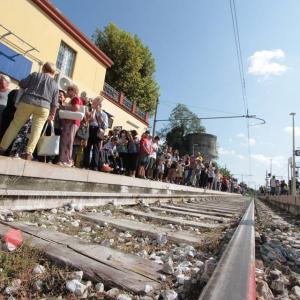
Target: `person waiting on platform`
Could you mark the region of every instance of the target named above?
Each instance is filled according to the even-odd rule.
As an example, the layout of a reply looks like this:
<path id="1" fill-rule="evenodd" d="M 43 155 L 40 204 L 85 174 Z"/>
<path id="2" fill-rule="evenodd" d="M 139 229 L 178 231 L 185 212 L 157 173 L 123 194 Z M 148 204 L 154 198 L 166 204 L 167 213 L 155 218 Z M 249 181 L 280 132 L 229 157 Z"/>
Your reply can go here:
<path id="1" fill-rule="evenodd" d="M 73 149 L 73 145 L 75 137 L 80 125 L 80 120 L 66 119 L 62 119 L 62 130 L 60 142 L 60 149 L 59 164 L 66 167 L 73 167 L 74 163 L 72 157 Z M 69 110 L 76 112 L 80 110 L 80 106 L 82 106 L 82 102 L 79 96 L 78 98 L 79 90 L 77 85 L 73 84 L 67 88 L 67 96 L 71 99 L 70 104 Z"/>
<path id="2" fill-rule="evenodd" d="M 14 116 L 13 120 L 3 136 L 0 146 L 0 154 L 4 154 L 23 126 L 32 115 L 32 127 L 29 139 L 23 158 L 27 160 L 32 160 L 32 155 L 35 149 L 44 125 L 46 121 L 53 121 L 58 103 L 58 87 L 57 83 L 54 79 L 55 72 L 55 68 L 54 64 L 48 62 L 43 65 L 41 73 L 34 72 L 24 79 L 20 81 L 19 86 L 25 90 L 21 98 Z"/>
<path id="3" fill-rule="evenodd" d="M 87 146 L 84 151 L 84 167 L 90 169 L 98 171 L 102 168 L 103 162 L 100 158 L 100 150 L 101 150 L 104 137 L 104 133 L 108 126 L 108 117 L 106 113 L 102 109 L 102 105 L 103 97 L 99 96 L 92 101 L 91 106 L 90 112 L 86 113 L 86 118 L 89 125 L 89 135 L 87 143 Z M 92 151 L 92 158 L 91 155 L 91 149 Z"/>
<path id="4" fill-rule="evenodd" d="M 0 74 L 0 132 L 1 130 L 2 122 L 2 118 L 4 110 L 6 107 L 8 99 L 9 92 L 10 92 L 9 88 L 10 82 L 10 78 L 7 76 L 3 74 Z"/>

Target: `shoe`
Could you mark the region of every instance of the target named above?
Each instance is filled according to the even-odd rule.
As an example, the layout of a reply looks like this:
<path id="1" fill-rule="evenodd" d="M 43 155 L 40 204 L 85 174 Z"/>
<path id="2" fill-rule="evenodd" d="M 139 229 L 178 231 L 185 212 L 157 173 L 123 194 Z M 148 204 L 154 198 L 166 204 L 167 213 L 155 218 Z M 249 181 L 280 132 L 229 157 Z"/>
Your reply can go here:
<path id="1" fill-rule="evenodd" d="M 7 151 L 1 148 L 0 149 L 0 154 L 1 156 L 5 156 L 6 152 Z"/>
<path id="2" fill-rule="evenodd" d="M 13 154 L 15 155 L 11 155 L 8 157 L 16 159 L 21 159 L 21 157 L 17 154 Z"/>
<path id="3" fill-rule="evenodd" d="M 63 166 L 68 167 L 73 167 L 73 165 L 74 167 L 73 162 L 68 162 L 70 163 L 63 163 Z"/>
<path id="4" fill-rule="evenodd" d="M 112 172 L 113 170 L 114 169 L 109 166 L 110 165 L 104 164 L 101 169 L 101 171 L 106 172 Z"/>
<path id="5" fill-rule="evenodd" d="M 21 158 L 25 160 L 32 161 L 33 159 L 33 157 L 31 153 L 25 153 L 21 155 Z"/>

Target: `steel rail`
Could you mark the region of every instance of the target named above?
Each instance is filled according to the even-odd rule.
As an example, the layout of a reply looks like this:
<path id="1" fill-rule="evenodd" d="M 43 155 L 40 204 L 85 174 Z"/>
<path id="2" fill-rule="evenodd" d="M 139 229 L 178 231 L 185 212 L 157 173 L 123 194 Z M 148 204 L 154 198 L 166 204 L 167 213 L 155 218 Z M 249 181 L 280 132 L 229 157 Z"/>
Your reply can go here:
<path id="1" fill-rule="evenodd" d="M 256 300 L 255 272 L 255 231 L 254 208 L 254 200 L 251 200 L 245 213 L 219 262 L 213 274 L 201 294 L 198 300 Z"/>

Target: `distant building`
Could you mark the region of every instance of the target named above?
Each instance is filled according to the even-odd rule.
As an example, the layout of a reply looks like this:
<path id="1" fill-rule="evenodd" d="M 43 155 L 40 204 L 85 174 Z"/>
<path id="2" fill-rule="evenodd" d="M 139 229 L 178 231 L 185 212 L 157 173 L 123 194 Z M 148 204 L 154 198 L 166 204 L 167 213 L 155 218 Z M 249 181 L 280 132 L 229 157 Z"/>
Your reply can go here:
<path id="1" fill-rule="evenodd" d="M 113 126 L 119 126 L 125 129 L 135 129 L 141 134 L 148 126 L 148 113 L 143 112 L 122 94 L 105 84 L 106 69 L 112 66 L 113 61 L 88 38 L 48 0 L 8 0 L 1 1 L 0 20 L 0 72 L 5 74 L 12 78 L 14 84 L 34 71 L 40 71 L 43 63 L 49 61 L 56 63 L 58 73 L 57 80 L 61 89 L 65 89 L 70 82 L 75 82 L 87 98 L 93 98 L 102 92 L 106 100 L 103 104 L 103 108 L 113 119 Z M 73 8 L 70 1 L 70 9 Z"/>
<path id="2" fill-rule="evenodd" d="M 193 134 L 189 134 L 185 136 L 188 145 L 188 149 L 190 154 L 195 154 L 199 151 L 206 160 L 211 160 L 216 158 L 217 156 L 217 138 L 215 135 L 204 133 L 197 133 Z"/>

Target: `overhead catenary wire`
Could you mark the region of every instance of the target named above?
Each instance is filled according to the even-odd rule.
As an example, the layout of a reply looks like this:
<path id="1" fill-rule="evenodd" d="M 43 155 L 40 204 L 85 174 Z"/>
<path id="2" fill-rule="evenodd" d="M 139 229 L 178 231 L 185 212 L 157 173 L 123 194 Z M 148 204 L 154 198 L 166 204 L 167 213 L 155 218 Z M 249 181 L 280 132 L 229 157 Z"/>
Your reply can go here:
<path id="1" fill-rule="evenodd" d="M 196 105 L 190 104 L 184 104 L 189 108 L 195 108 L 208 111 L 223 113 L 231 115 L 240 115 L 240 113 L 234 112 L 225 111 L 220 109 L 211 108 L 209 107 Z M 159 103 L 162 105 L 163 105 L 174 108 L 174 105 L 180 104 L 178 103 L 180 102 L 170 101 L 163 100 L 165 101 Z"/>
<path id="2" fill-rule="evenodd" d="M 239 31 L 237 16 L 235 2 L 234 0 L 229 0 L 230 6 L 231 16 L 233 28 L 234 37 L 236 52 L 237 59 L 239 72 L 241 86 L 242 92 L 243 101 L 245 113 L 246 115 L 248 111 L 248 103 L 247 96 L 245 79 L 244 72 L 244 68 L 242 54 L 240 42 Z"/>
<path id="3" fill-rule="evenodd" d="M 233 31 L 234 35 L 234 39 L 238 64 L 239 75 L 240 79 L 242 93 L 243 107 L 244 105 L 245 114 L 247 115 L 249 114 L 249 110 L 247 97 L 246 84 L 244 72 L 243 58 L 242 54 L 239 30 L 235 0 L 229 0 L 231 17 L 232 21 Z M 249 120 L 247 117 L 246 124 L 247 128 L 248 150 L 249 172 L 250 175 L 252 173 L 251 158 L 250 132 L 250 129 Z"/>

